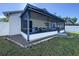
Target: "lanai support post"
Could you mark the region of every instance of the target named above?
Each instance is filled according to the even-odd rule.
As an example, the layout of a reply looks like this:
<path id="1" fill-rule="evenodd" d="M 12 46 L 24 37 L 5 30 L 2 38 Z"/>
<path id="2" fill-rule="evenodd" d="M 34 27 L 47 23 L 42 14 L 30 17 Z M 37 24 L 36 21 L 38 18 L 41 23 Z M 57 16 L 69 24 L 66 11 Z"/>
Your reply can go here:
<path id="1" fill-rule="evenodd" d="M 29 36 L 30 38 L 29 29 L 30 31 L 29 27 L 29 23 L 30 17 L 29 16 L 29 12 L 28 10 L 26 14 L 27 16 L 27 37 L 28 43 L 30 41 Z"/>
<path id="2" fill-rule="evenodd" d="M 65 31 L 65 20 L 64 22 L 64 33 Z"/>

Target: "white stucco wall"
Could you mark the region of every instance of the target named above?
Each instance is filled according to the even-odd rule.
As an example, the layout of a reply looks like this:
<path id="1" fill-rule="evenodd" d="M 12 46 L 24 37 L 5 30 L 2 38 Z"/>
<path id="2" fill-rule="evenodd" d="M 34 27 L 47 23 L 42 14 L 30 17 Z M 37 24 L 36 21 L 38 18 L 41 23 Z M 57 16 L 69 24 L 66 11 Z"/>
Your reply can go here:
<path id="1" fill-rule="evenodd" d="M 65 27 L 65 31 L 68 32 L 73 32 L 71 33 L 75 32 L 79 32 L 79 26 L 70 26 L 66 25 Z"/>
<path id="2" fill-rule="evenodd" d="M 52 32 L 47 32 L 35 34 L 31 34 L 29 38 L 31 42 L 32 41 L 37 40 L 41 38 L 42 38 L 53 35 L 58 34 L 58 32 L 56 31 L 50 31 Z M 22 32 L 21 31 L 22 36 L 27 40 L 27 34 L 26 34 Z M 63 33 L 64 31 L 65 30 L 61 30 L 60 33 Z"/>
<path id="3" fill-rule="evenodd" d="M 57 34 L 57 31 L 51 31 L 53 32 L 48 32 L 35 34 L 31 34 L 29 38 L 30 40 L 31 41 L 32 41 L 42 38 L 53 35 Z M 26 34 L 22 32 L 21 31 L 22 36 L 27 40 L 27 34 Z"/>
<path id="4" fill-rule="evenodd" d="M 0 22 L 0 36 L 10 35 L 9 34 L 9 22 Z"/>
<path id="5" fill-rule="evenodd" d="M 21 32 L 21 23 L 20 14 L 22 13 L 17 13 L 15 14 L 11 14 L 9 17 L 9 24 L 10 22 L 9 29 L 9 34 L 12 35 L 20 34 Z"/>

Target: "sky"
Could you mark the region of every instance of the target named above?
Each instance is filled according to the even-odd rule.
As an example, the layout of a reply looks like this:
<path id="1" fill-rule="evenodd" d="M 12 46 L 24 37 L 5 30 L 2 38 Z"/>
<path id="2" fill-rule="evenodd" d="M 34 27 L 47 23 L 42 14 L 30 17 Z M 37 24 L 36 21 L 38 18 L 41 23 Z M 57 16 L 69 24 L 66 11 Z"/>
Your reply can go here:
<path id="1" fill-rule="evenodd" d="M 78 23 L 79 21 L 79 4 L 77 3 L 72 4 L 74 3 L 34 3 L 36 4 L 32 3 L 31 4 L 40 8 L 46 8 L 49 12 L 53 14 L 56 13 L 57 16 L 66 17 L 66 16 L 71 17 L 77 17 L 78 19 Z M 1 4 L 0 2 L 0 17 L 4 17 L 4 16 L 2 12 L 6 11 L 10 11 L 23 10 L 25 8 L 26 4 L 27 3 L 3 3 Z"/>

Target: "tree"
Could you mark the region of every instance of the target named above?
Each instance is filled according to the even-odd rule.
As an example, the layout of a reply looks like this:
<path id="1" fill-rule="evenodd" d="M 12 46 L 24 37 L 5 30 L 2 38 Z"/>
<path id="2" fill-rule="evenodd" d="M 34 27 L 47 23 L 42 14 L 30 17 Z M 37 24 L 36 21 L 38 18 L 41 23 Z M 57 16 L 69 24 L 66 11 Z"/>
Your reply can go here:
<path id="1" fill-rule="evenodd" d="M 66 23 L 67 20 L 71 20 L 71 18 L 69 17 L 64 17 L 63 19 L 64 19 Z"/>
<path id="2" fill-rule="evenodd" d="M 0 18 L 0 22 L 8 22 L 8 18 Z"/>
<path id="3" fill-rule="evenodd" d="M 77 18 L 75 17 L 70 18 L 72 17 L 64 17 L 63 20 L 64 18 L 65 22 L 70 21 L 74 24 L 77 22 Z"/>
<path id="4" fill-rule="evenodd" d="M 71 20 L 73 23 L 74 25 L 77 21 L 77 19 L 78 18 L 75 17 L 71 18 Z"/>

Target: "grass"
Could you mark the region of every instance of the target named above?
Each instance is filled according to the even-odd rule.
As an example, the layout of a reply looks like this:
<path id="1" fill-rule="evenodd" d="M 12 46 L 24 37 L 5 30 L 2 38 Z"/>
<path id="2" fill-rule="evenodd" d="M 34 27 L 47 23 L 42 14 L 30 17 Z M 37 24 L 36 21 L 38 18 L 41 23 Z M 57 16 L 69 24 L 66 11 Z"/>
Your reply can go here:
<path id="1" fill-rule="evenodd" d="M 34 46 L 33 46 L 30 48 L 25 48 L 27 49 L 23 48 L 22 48 L 18 46 L 15 44 L 14 44 L 11 42 L 1 37 L 0 40 L 0 55 L 2 55 L 7 56 L 5 55 L 12 56 L 18 56 L 23 55 L 30 56 L 28 55 L 33 56 L 52 56 L 50 55 L 55 56 L 68 56 L 77 55 L 75 56 L 79 55 L 79 34 L 73 33 L 68 33 L 68 37 L 57 37 L 52 39 L 45 42 L 43 42 Z"/>

